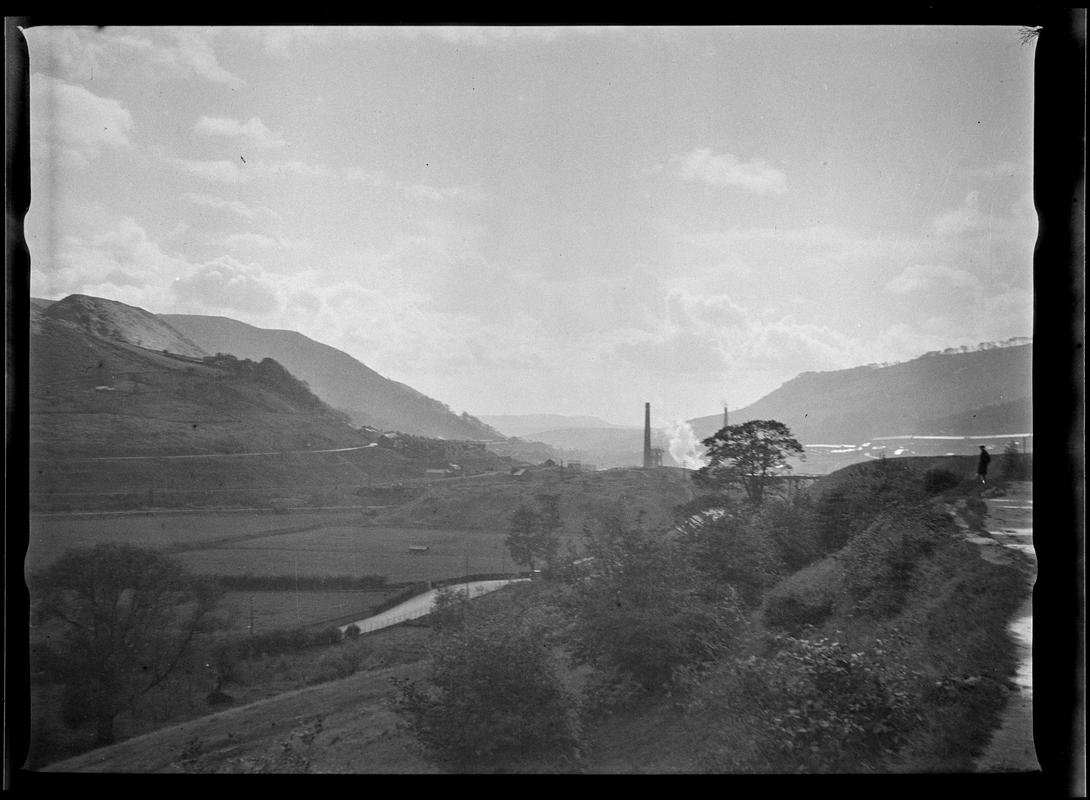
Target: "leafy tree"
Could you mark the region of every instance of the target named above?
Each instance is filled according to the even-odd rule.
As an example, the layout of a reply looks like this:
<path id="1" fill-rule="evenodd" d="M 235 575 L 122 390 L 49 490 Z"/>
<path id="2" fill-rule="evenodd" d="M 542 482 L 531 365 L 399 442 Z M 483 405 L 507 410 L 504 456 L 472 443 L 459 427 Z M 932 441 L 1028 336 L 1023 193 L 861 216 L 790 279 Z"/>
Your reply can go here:
<path id="1" fill-rule="evenodd" d="M 572 627 L 574 655 L 608 673 L 632 680 L 645 689 L 659 689 L 672 682 L 678 669 L 688 668 L 716 658 L 744 624 L 731 586 L 709 587 L 681 546 L 661 536 L 627 524 L 616 517 L 602 520 L 597 531 L 589 532 L 586 545 L 588 571 L 574 581 L 568 602 L 575 621 Z"/>
<path id="2" fill-rule="evenodd" d="M 776 542 L 768 526 L 758 524 L 751 507 L 719 510 L 685 522 L 681 527 L 679 543 L 696 570 L 707 576 L 712 582 L 731 585 L 750 607 L 759 604 L 763 593 L 780 579 L 785 571 L 785 566 L 779 555 Z"/>
<path id="3" fill-rule="evenodd" d="M 739 425 L 726 426 L 702 442 L 707 449 L 708 464 L 696 472 L 696 480 L 713 485 L 739 481 L 752 503 L 762 503 L 770 479 L 778 470 L 791 468 L 784 461 L 789 456 L 804 456 L 803 447 L 792 435 L 787 425 L 774 420 L 751 420 Z"/>
<path id="4" fill-rule="evenodd" d="M 181 663 L 197 634 L 210 628 L 210 614 L 219 599 L 218 591 L 212 583 L 190 575 L 177 563 L 157 552 L 125 544 L 102 544 L 93 548 L 70 550 L 51 566 L 31 577 L 32 599 L 39 609 L 42 623 L 57 619 L 68 628 L 57 652 L 45 661 L 64 684 L 62 716 L 72 728 L 91 721 L 95 726 L 96 744 L 103 745 L 114 741 L 114 719 L 121 711 L 134 708 L 141 697 L 164 682 Z"/>
<path id="5" fill-rule="evenodd" d="M 510 766 L 521 761 L 536 762 L 576 754 L 580 741 L 577 699 L 561 683 L 551 652 L 531 630 L 495 625 L 473 628 L 439 637 L 432 647 L 430 673 L 425 681 L 394 680 L 399 689 L 397 708 L 416 737 L 436 761 L 455 771 L 483 771 Z"/>
<path id="6" fill-rule="evenodd" d="M 539 511 L 524 504 L 520 505 L 512 515 L 511 526 L 505 543 L 515 563 L 528 566 L 532 573 L 539 561 L 551 564 L 555 557 L 559 548 L 558 533 L 562 525 L 559 510 L 559 497 L 555 495 L 539 495 Z"/>

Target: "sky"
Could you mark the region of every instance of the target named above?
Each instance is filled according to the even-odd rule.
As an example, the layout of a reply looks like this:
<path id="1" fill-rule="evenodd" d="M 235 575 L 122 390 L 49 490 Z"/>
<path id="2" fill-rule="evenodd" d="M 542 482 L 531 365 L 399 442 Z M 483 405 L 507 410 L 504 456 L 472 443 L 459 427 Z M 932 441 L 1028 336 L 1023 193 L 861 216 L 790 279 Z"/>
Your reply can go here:
<path id="1" fill-rule="evenodd" d="M 744 407 L 800 373 L 908 360 L 931 350 L 1032 335 L 1032 256 L 1037 227 L 1032 194 L 1033 45 L 1008 26 L 741 27 L 303 27 L 30 28 L 24 31 L 29 50 L 32 195 L 26 226 L 33 297 L 59 299 L 75 292 L 105 297 L 157 312 L 221 315 L 266 328 L 289 329 L 341 349 L 382 374 L 472 415 L 547 413 L 596 415 L 613 423 L 641 425 L 646 401 L 657 425 Z"/>

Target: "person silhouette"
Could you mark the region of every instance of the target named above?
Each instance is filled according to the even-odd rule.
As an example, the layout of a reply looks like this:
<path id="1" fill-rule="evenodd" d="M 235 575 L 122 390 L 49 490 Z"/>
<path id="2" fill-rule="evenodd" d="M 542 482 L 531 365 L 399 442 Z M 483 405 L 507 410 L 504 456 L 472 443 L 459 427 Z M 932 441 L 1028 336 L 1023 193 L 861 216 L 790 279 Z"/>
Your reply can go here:
<path id="1" fill-rule="evenodd" d="M 982 484 L 986 484 L 986 476 L 991 458 L 985 446 L 981 444 L 977 470 L 977 474 Z"/>

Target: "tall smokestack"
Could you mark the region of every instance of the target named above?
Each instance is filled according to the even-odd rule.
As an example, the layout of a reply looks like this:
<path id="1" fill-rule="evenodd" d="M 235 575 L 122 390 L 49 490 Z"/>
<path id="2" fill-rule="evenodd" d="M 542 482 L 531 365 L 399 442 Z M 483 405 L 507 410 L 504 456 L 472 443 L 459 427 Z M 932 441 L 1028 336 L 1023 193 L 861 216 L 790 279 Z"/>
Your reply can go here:
<path id="1" fill-rule="evenodd" d="M 723 420 L 723 427 L 725 428 L 729 426 L 729 419 L 728 406 L 724 403 Z"/>
<path id="2" fill-rule="evenodd" d="M 648 401 L 645 405 L 644 451 L 644 468 L 651 468 L 653 465 L 651 442 L 650 404 Z"/>

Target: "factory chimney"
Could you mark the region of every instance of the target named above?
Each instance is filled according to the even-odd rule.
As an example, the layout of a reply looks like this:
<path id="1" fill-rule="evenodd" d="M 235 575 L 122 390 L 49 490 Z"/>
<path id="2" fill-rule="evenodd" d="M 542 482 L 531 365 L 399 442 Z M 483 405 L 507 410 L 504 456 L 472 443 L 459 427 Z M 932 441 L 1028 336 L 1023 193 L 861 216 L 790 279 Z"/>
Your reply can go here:
<path id="1" fill-rule="evenodd" d="M 649 468 L 653 466 L 652 460 L 651 437 L 650 408 L 651 403 L 647 402 L 645 406 L 644 448 L 644 453 L 643 464 L 644 468 Z"/>
<path id="2" fill-rule="evenodd" d="M 728 407 L 725 403 L 723 414 L 723 428 L 729 427 L 729 418 Z"/>

